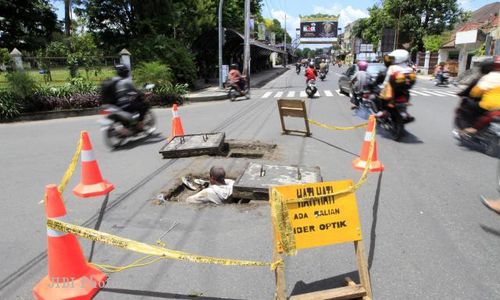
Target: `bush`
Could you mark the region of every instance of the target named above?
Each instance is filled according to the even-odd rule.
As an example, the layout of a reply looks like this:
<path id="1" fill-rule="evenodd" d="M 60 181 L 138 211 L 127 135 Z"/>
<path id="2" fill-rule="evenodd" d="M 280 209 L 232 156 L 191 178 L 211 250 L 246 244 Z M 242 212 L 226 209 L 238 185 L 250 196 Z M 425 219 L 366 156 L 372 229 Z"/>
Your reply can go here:
<path id="1" fill-rule="evenodd" d="M 194 56 L 189 49 L 176 39 L 170 38 L 163 35 L 160 35 L 140 42 L 135 49 L 134 53 L 137 53 L 138 60 L 142 59 L 145 60 L 153 58 L 154 59 L 159 60 L 170 67 L 174 75 L 175 82 L 192 84 L 196 80 L 197 72 Z"/>
<path id="2" fill-rule="evenodd" d="M 17 97 L 25 100 L 30 97 L 35 93 L 37 86 L 35 79 L 31 76 L 30 76 L 28 72 L 20 71 L 17 71 L 6 74 L 6 78 L 8 82 L 10 91 Z"/>
<path id="3" fill-rule="evenodd" d="M 171 68 L 159 61 L 152 61 L 154 62 L 141 63 L 138 68 L 134 70 L 134 78 L 137 83 L 143 85 L 143 84 L 152 83 L 159 87 L 164 86 L 171 85 L 172 79 L 173 77 Z"/>
<path id="4" fill-rule="evenodd" d="M 15 96 L 15 95 L 8 91 L 2 91 L 4 90 L 0 91 L 0 120 L 7 120 L 12 119 L 20 115 L 20 112 L 21 108 L 19 103 Z"/>

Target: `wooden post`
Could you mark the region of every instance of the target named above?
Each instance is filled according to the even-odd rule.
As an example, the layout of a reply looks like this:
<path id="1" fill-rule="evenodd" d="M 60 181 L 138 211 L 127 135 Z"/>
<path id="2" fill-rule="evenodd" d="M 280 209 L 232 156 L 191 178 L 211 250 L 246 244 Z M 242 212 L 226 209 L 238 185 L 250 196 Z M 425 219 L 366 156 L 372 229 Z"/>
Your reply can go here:
<path id="1" fill-rule="evenodd" d="M 286 285 L 285 278 L 284 265 L 283 264 L 279 264 L 275 270 L 276 287 L 275 294 L 275 299 L 278 300 L 286 300 Z M 273 227 L 273 261 L 275 262 L 281 259 L 282 259 L 282 257 L 278 249 L 278 240 L 276 235 L 276 231 Z"/>
<path id="2" fill-rule="evenodd" d="M 357 266 L 360 279 L 360 284 L 365 288 L 366 292 L 366 296 L 362 298 L 365 300 L 373 299 L 372 294 L 370 279 L 368 268 L 364 252 L 364 244 L 362 240 L 358 241 L 354 241 L 354 245 L 355 249 Z"/>

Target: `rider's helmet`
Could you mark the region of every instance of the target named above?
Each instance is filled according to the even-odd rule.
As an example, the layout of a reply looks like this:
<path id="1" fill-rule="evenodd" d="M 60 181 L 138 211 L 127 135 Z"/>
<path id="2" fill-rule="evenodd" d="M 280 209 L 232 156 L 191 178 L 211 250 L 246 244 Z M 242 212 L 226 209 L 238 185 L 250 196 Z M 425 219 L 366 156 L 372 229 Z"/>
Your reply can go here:
<path id="1" fill-rule="evenodd" d="M 238 64 L 234 63 L 230 65 L 230 69 L 234 70 L 232 69 L 238 69 Z"/>
<path id="2" fill-rule="evenodd" d="M 493 71 L 498 71 L 496 72 L 500 71 L 500 55 L 496 55 L 495 57 L 494 55 L 493 64 Z"/>
<path id="3" fill-rule="evenodd" d="M 314 68 L 315 66 L 314 62 L 311 61 L 309 64 L 310 69 L 311 68 Z"/>
<path id="4" fill-rule="evenodd" d="M 393 57 L 393 63 L 395 64 L 399 64 L 407 62 L 409 59 L 409 52 L 405 50 L 401 49 L 396 49 L 398 50 L 395 50 L 390 53 L 389 52 L 389 56 Z"/>
<path id="5" fill-rule="evenodd" d="M 125 78 L 129 77 L 130 72 L 130 68 L 129 70 L 128 66 L 121 64 L 115 66 L 115 69 L 117 73 L 117 75 L 123 78 Z"/>
<path id="6" fill-rule="evenodd" d="M 359 60 L 357 64 L 360 71 L 366 71 L 368 66 L 368 63 L 366 61 L 362 60 Z"/>
<path id="7" fill-rule="evenodd" d="M 479 67 L 481 74 L 485 75 L 492 71 L 494 67 L 494 60 L 490 58 L 486 59 L 481 62 Z"/>

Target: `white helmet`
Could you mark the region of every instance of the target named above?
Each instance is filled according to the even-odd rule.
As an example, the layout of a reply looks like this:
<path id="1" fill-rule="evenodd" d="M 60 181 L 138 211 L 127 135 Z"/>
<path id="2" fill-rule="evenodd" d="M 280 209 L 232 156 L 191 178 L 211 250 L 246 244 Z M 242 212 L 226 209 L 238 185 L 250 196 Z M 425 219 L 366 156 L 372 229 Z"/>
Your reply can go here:
<path id="1" fill-rule="evenodd" d="M 388 54 L 390 56 L 394 58 L 393 61 L 394 64 L 400 64 L 408 61 L 409 59 L 409 52 L 405 50 L 401 49 L 397 49 Z"/>

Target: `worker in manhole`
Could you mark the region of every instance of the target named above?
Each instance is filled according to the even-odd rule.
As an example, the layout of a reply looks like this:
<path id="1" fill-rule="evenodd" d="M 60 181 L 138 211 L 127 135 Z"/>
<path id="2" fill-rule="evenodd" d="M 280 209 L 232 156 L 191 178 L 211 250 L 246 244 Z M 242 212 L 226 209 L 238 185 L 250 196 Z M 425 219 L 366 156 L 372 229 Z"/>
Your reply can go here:
<path id="1" fill-rule="evenodd" d="M 191 196 L 186 199 L 186 202 L 191 203 L 196 203 L 200 204 L 205 203 L 213 203 L 219 205 L 229 201 L 233 191 L 234 180 L 228 179 L 225 178 L 226 174 L 224 168 L 214 166 L 210 169 L 209 176 L 210 185 L 196 194 Z"/>

